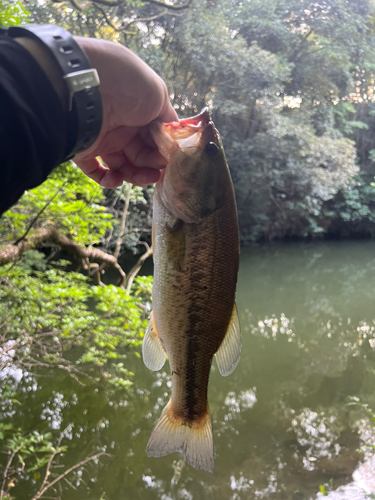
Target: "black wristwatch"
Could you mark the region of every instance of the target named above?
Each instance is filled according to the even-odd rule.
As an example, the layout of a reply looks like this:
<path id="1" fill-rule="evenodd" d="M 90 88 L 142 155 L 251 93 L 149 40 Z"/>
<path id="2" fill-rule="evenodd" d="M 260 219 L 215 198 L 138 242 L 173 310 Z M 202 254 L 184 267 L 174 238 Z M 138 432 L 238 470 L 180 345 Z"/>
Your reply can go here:
<path id="1" fill-rule="evenodd" d="M 66 155 L 66 160 L 91 146 L 99 135 L 102 123 L 102 105 L 99 87 L 100 82 L 96 69 L 92 68 L 86 55 L 68 32 L 61 27 L 50 24 L 44 25 L 30 25 L 11 27 L 0 32 L 13 38 L 20 37 L 27 37 L 42 41 L 45 46 L 50 50 L 61 69 L 63 78 L 69 90 L 68 137 Z"/>

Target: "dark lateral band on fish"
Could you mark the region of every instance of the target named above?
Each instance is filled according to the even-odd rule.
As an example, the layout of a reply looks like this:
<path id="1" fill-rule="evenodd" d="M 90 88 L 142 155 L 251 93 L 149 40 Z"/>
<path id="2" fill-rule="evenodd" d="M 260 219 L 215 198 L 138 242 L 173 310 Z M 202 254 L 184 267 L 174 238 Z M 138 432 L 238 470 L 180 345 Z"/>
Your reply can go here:
<path id="1" fill-rule="evenodd" d="M 172 395 L 153 431 L 147 447 L 147 454 L 152 457 L 160 457 L 177 451 L 182 453 L 191 466 L 213 472 L 214 462 L 212 430 L 207 398 L 207 390 L 212 359 L 215 354 L 220 373 L 225 376 L 230 374 L 238 364 L 241 347 L 240 327 L 235 302 L 235 294 L 239 257 L 239 242 L 236 207 L 232 183 L 220 137 L 212 121 L 207 108 L 196 116 L 168 124 L 155 123 L 152 129 L 154 139 L 168 163 L 155 190 L 153 228 L 154 265 L 153 310 L 145 336 L 142 349 L 144 362 L 150 369 L 157 370 L 163 367 L 167 354 L 172 375 Z"/>

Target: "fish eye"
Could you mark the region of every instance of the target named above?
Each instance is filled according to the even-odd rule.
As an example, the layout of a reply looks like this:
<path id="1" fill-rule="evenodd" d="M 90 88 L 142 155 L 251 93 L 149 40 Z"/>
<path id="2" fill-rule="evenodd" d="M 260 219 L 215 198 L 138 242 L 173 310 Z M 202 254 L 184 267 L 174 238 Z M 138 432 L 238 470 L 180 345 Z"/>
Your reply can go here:
<path id="1" fill-rule="evenodd" d="M 218 153 L 219 149 L 217 145 L 213 142 L 209 142 L 205 147 L 205 151 L 208 156 L 210 157 L 214 157 Z"/>

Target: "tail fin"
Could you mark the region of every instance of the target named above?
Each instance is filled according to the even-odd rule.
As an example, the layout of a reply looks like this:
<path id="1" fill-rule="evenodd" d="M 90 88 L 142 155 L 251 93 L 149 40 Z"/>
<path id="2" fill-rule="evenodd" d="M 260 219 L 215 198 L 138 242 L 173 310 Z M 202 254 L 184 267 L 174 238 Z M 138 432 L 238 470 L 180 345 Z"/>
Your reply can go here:
<path id="1" fill-rule="evenodd" d="M 208 472 L 213 472 L 214 465 L 213 440 L 211 422 L 210 416 L 208 411 L 204 418 L 191 424 L 186 422 L 182 419 L 177 417 L 173 414 L 172 405 L 171 401 L 169 401 L 155 427 L 149 440 L 146 451 L 149 457 L 161 457 L 176 452 L 181 452 L 189 464 L 198 469 L 202 469 Z"/>

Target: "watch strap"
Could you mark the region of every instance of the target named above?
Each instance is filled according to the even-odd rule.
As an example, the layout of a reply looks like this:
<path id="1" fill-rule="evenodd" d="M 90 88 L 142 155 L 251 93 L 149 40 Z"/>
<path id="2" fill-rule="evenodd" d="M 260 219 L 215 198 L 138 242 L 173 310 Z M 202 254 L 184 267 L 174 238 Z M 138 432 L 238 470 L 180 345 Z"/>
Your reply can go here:
<path id="1" fill-rule="evenodd" d="M 102 105 L 99 87 L 99 80 L 96 70 L 92 68 L 86 55 L 68 32 L 59 26 L 48 24 L 46 25 L 30 25 L 11 27 L 6 30 L 8 35 L 13 38 L 18 37 L 27 37 L 42 41 L 46 45 L 59 65 L 69 90 L 68 134 L 70 132 L 70 141 L 68 137 L 66 152 L 66 159 L 70 159 L 78 153 L 90 147 L 95 141 L 99 135 L 102 123 Z"/>

